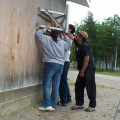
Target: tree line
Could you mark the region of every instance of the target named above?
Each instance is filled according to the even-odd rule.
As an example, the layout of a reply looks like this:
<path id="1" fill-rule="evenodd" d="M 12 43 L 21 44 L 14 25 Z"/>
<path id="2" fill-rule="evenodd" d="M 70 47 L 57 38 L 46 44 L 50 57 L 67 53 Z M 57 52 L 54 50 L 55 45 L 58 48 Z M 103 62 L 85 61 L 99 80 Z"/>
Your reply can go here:
<path id="1" fill-rule="evenodd" d="M 101 23 L 98 22 L 94 20 L 92 12 L 88 12 L 87 18 L 86 16 L 83 20 L 82 20 L 80 25 L 76 23 L 75 25 L 76 27 L 76 31 L 80 31 L 83 30 L 87 32 L 89 37 L 88 37 L 87 41 L 90 42 L 90 43 L 92 47 L 92 55 L 96 64 L 98 64 L 99 69 L 101 67 L 103 67 L 100 65 L 104 63 L 106 69 L 110 68 L 114 68 L 115 66 L 119 66 L 120 64 L 120 17 L 116 14 L 112 17 L 110 17 L 106 19 Z M 75 51 L 75 46 L 73 42 L 71 49 L 70 58 L 71 63 L 72 61 L 76 62 Z"/>

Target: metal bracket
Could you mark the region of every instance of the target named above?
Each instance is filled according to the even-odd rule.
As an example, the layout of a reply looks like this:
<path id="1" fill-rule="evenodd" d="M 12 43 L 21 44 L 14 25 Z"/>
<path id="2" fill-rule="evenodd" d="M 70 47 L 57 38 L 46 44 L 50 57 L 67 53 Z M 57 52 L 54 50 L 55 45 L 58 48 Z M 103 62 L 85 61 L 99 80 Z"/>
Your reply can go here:
<path id="1" fill-rule="evenodd" d="M 39 29 L 41 25 L 38 24 L 40 23 L 36 23 L 36 30 L 40 30 Z M 50 36 L 51 32 L 50 30 L 47 30 L 45 34 Z M 41 26 L 44 27 L 46 26 Z"/>
<path id="2" fill-rule="evenodd" d="M 45 14 L 43 12 L 42 13 L 40 8 L 38 8 L 38 9 L 38 15 L 42 16 L 42 17 L 48 21 L 49 21 L 49 16 Z"/>
<path id="3" fill-rule="evenodd" d="M 66 13 L 67 14 L 54 11 L 52 11 L 45 9 L 41 9 L 41 11 L 39 7 L 38 10 L 38 14 L 44 18 L 49 21 L 49 17 L 57 24 L 59 28 L 54 27 L 50 27 L 50 29 L 54 29 L 58 30 L 63 31 L 66 33 L 68 33 L 68 29 L 69 17 L 69 5 L 67 5 L 66 8 Z M 61 22 L 62 24 L 66 18 L 65 29 L 61 26 Z M 55 17 L 54 17 L 50 14 L 53 13 L 59 15 L 61 16 Z M 44 29 L 45 25 L 40 25 L 38 28 L 38 25 L 36 25 L 37 29 L 40 27 L 43 27 Z M 59 23 L 57 19 L 62 18 L 63 16 L 63 20 Z"/>

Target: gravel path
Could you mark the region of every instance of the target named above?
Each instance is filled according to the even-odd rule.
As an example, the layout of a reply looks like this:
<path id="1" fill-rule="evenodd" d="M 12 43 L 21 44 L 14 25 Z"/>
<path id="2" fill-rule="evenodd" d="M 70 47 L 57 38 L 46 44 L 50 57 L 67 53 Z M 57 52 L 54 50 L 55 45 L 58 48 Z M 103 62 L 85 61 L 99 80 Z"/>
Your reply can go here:
<path id="1" fill-rule="evenodd" d="M 117 88 L 115 89 L 120 89 L 120 77 L 106 75 L 98 74 L 95 75 L 96 80 L 96 84 L 98 85 L 102 85 L 108 87 Z M 78 75 L 78 71 L 74 71 L 70 70 L 68 74 L 68 78 L 71 82 L 75 82 L 77 75 Z"/>
<path id="2" fill-rule="evenodd" d="M 72 102 L 70 103 L 65 107 L 57 106 L 56 110 L 51 112 L 40 111 L 34 108 L 33 107 L 33 106 L 28 107 L 28 110 L 23 110 L 17 111 L 17 112 L 16 116 L 15 114 L 7 117 L 0 118 L 0 120 L 113 120 L 120 98 L 120 77 L 117 77 L 105 75 L 96 74 L 97 93 L 97 104 L 96 111 L 94 112 L 89 112 L 91 113 L 86 112 L 83 110 L 71 110 L 71 105 L 72 107 L 75 103 L 74 84 L 75 83 L 78 72 L 79 71 L 74 71 L 70 70 L 68 74 L 69 83 L 71 84 L 70 89 L 72 98 Z M 85 108 L 88 107 L 89 100 L 88 100 L 86 92 L 85 93 L 85 101 L 84 106 Z M 120 120 L 119 118 L 118 120 Z"/>

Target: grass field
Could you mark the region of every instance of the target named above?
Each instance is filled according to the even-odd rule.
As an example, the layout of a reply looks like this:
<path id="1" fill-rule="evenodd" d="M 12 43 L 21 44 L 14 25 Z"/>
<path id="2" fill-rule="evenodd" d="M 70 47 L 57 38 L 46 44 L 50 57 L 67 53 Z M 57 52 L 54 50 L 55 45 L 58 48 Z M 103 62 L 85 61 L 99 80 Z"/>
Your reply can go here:
<path id="1" fill-rule="evenodd" d="M 96 73 L 99 74 L 109 75 L 114 76 L 120 76 L 120 70 L 118 70 L 114 71 L 113 69 L 109 69 L 107 70 L 96 68 Z M 78 68 L 70 66 L 70 69 L 74 70 L 78 70 L 76 69 Z"/>

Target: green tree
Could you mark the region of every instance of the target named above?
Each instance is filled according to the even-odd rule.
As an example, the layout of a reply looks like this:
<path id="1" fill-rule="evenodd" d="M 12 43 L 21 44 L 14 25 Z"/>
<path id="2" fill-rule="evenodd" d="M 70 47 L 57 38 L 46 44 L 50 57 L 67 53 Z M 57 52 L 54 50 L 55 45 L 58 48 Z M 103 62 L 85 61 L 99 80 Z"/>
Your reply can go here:
<path id="1" fill-rule="evenodd" d="M 75 48 L 76 50 L 75 45 L 73 41 L 70 52 L 70 59 L 71 63 L 72 61 L 76 62 L 76 58 L 75 51 Z"/>
<path id="2" fill-rule="evenodd" d="M 89 37 L 88 37 L 87 41 L 89 41 L 92 47 L 92 54 L 95 59 L 95 61 L 105 61 L 106 65 L 106 69 L 108 69 L 108 64 L 112 66 L 110 67 L 114 67 L 114 64 L 115 62 L 120 65 L 120 18 L 119 16 L 115 14 L 114 17 L 110 17 L 104 20 L 101 24 L 96 21 L 94 21 L 93 16 L 94 15 L 90 12 L 89 11 L 87 16 L 82 20 L 80 25 L 76 24 L 76 31 L 80 31 L 83 30 L 87 32 Z M 76 49 L 74 44 L 73 42 L 71 49 L 70 60 L 72 61 L 76 61 L 75 53 L 75 49 Z"/>
<path id="3" fill-rule="evenodd" d="M 116 15 L 115 14 L 113 18 L 111 17 L 109 17 L 109 18 L 105 20 L 104 25 L 104 26 L 106 33 L 105 44 L 104 42 L 105 46 L 106 56 L 105 55 L 106 61 L 106 70 L 108 65 L 108 62 L 111 62 L 112 64 L 112 68 L 114 65 L 113 66 L 115 60 L 116 62 L 117 60 L 117 56 L 116 58 L 117 49 L 119 48 L 119 44 L 120 34 L 119 36 L 120 32 L 119 34 L 120 30 L 119 32 L 120 28 L 119 30 L 120 26 L 119 24 L 120 20 L 119 17 Z"/>
<path id="4" fill-rule="evenodd" d="M 94 21 L 93 14 L 90 12 L 89 11 L 87 17 L 83 20 L 85 25 L 84 24 L 84 29 L 82 30 L 85 30 L 88 34 L 89 38 L 88 36 L 88 41 L 89 41 L 92 47 L 92 54 L 95 59 L 96 53 L 97 55 L 96 51 L 97 37 L 97 30 L 96 21 Z"/>
<path id="5" fill-rule="evenodd" d="M 96 56 L 95 57 L 96 61 L 99 61 L 99 68 L 100 66 L 101 61 L 104 61 L 105 57 L 104 58 L 105 54 L 105 48 L 104 47 L 105 43 L 104 45 L 105 35 L 105 30 L 103 26 L 104 26 L 104 23 L 101 24 L 99 22 L 97 25 L 97 36 L 96 49 Z"/>

